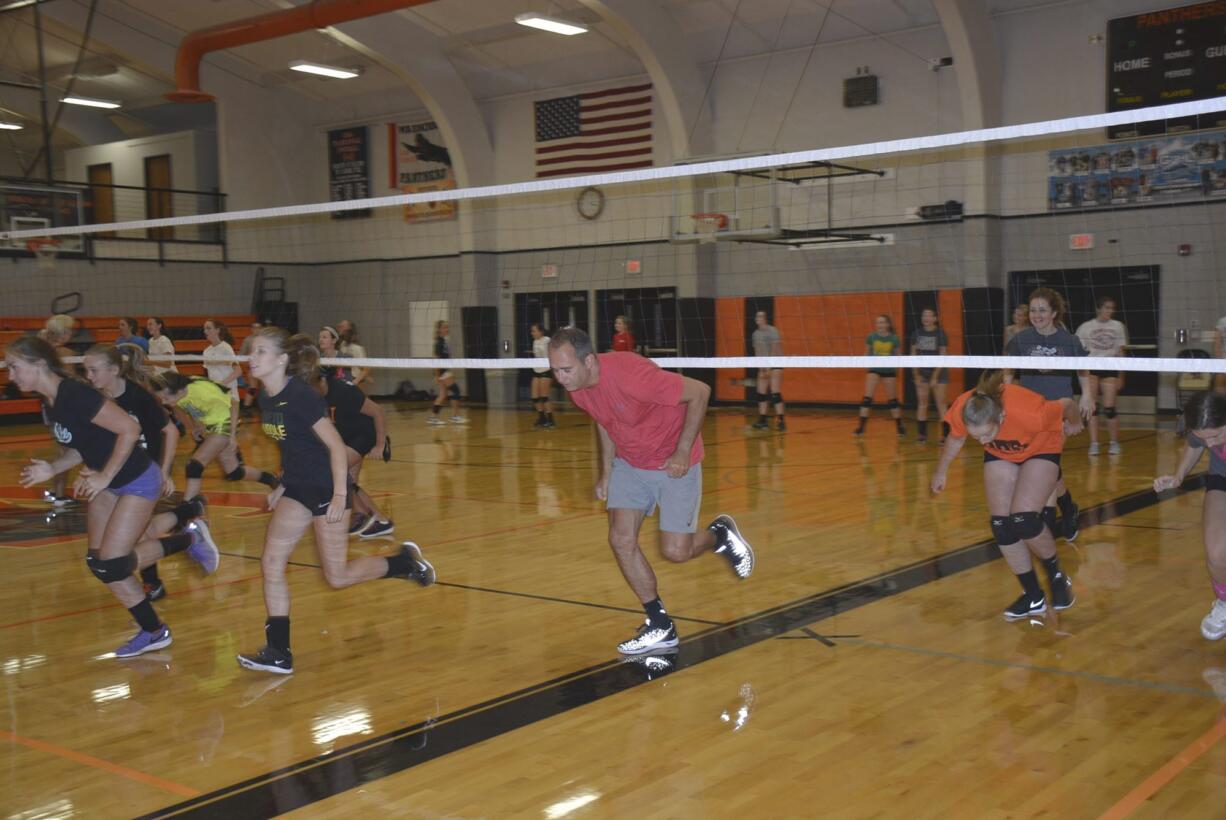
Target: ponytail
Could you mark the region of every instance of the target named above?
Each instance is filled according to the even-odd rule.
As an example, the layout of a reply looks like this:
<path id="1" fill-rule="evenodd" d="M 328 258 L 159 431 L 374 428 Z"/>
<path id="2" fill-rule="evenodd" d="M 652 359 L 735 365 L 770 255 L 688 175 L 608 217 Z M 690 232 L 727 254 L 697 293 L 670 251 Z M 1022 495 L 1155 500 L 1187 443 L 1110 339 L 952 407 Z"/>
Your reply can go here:
<path id="1" fill-rule="evenodd" d="M 962 412 L 963 422 L 969 427 L 980 427 L 999 423 L 1003 414 L 1003 399 L 1004 377 L 1003 371 L 997 371 L 990 374 L 986 373 L 982 376 L 973 393 L 963 406 Z"/>
<path id="2" fill-rule="evenodd" d="M 116 345 L 103 343 L 92 346 L 86 353 L 87 357 L 100 357 L 105 359 L 109 364 L 117 369 L 120 377 L 134 382 L 147 389 L 152 388 L 145 363 L 145 353 L 138 345 L 127 343 Z"/>
<path id="3" fill-rule="evenodd" d="M 1210 391 L 1195 393 L 1186 403 L 1183 410 L 1185 429 L 1189 431 L 1211 429 L 1226 426 L 1226 395 Z"/>

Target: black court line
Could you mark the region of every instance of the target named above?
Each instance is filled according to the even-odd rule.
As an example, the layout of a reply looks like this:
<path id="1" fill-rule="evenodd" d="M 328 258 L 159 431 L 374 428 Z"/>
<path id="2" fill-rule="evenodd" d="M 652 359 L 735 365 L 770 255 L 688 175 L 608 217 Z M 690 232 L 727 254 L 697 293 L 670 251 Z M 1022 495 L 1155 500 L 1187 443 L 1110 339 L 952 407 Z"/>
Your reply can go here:
<path id="1" fill-rule="evenodd" d="M 998 560 L 1002 556 L 994 541 L 989 539 L 765 610 L 691 635 L 676 649 L 664 654 L 609 662 L 576 671 L 557 678 L 281 768 L 150 813 L 143 817 L 263 818 L 298 809 L 455 752 L 623 692 L 674 671 L 691 668 L 832 617 Z M 1079 520 L 1083 528 L 1154 506 L 1162 500 L 1151 489 L 1116 498 L 1081 512 Z M 1196 475 L 1168 498 L 1203 487 L 1203 475 Z"/>

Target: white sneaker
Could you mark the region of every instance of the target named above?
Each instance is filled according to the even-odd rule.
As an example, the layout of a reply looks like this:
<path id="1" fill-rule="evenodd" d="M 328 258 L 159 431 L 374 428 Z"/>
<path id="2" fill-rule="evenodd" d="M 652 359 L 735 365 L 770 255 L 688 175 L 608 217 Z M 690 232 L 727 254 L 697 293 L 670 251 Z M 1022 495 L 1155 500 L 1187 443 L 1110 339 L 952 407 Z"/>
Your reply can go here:
<path id="1" fill-rule="evenodd" d="M 430 414 L 427 419 L 427 424 L 433 426 L 439 426 L 447 424 L 440 416 L 434 414 Z"/>
<path id="2" fill-rule="evenodd" d="M 1100 453 L 1100 446 L 1098 442 L 1093 442 L 1089 444 L 1087 452 L 1087 456 L 1098 456 Z"/>
<path id="3" fill-rule="evenodd" d="M 1201 626 L 1202 635 L 1209 640 L 1218 640 L 1226 636 L 1226 601 L 1216 599 L 1212 608 L 1202 621 Z"/>
<path id="4" fill-rule="evenodd" d="M 1122 453 L 1122 449 L 1118 441 L 1111 441 L 1109 445 L 1108 451 L 1109 455 L 1118 455 Z"/>
<path id="5" fill-rule="evenodd" d="M 450 421 L 454 424 L 468 424 L 470 420 L 466 417 L 456 415 L 451 417 Z"/>

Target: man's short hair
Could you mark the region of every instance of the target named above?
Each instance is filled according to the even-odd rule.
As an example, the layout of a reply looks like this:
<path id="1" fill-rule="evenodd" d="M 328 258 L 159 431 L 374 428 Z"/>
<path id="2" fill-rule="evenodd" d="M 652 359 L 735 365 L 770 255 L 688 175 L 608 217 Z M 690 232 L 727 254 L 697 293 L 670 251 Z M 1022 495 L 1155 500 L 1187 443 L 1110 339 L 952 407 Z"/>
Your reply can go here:
<path id="1" fill-rule="evenodd" d="M 549 350 L 557 350 L 563 345 L 569 345 L 573 348 L 578 359 L 582 360 L 595 352 L 590 337 L 585 331 L 573 326 L 566 326 L 553 334 L 549 343 Z"/>

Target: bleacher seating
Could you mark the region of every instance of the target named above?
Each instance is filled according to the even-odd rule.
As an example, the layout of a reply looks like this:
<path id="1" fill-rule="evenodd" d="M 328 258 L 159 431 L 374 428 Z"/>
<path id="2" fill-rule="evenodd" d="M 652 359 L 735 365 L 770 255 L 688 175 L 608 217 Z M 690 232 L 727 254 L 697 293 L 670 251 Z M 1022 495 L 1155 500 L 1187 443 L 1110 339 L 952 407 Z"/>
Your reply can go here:
<path id="1" fill-rule="evenodd" d="M 256 316 L 249 314 L 235 315 L 203 316 L 188 315 L 160 317 L 165 321 L 164 331 L 174 343 L 177 354 L 201 354 L 208 344 L 203 332 L 203 323 L 208 318 L 224 323 L 235 338 L 234 346 L 236 353 L 250 332 L 250 326 Z M 100 342 L 114 342 L 118 335 L 119 316 L 75 316 L 78 331 L 68 346 L 79 353 Z M 17 398 L 9 398 L 8 369 L 0 369 L 0 394 L 5 397 L 0 403 L 0 418 L 39 413 L 39 400 L 23 393 Z M 0 348 L 18 337 L 44 328 L 47 317 L 0 317 Z M 188 375 L 204 375 L 203 365 L 194 361 L 176 365 L 179 371 Z M 137 316 L 138 321 L 143 322 L 146 316 Z"/>

